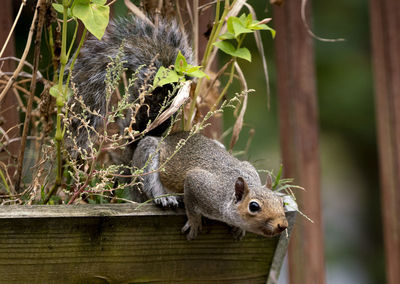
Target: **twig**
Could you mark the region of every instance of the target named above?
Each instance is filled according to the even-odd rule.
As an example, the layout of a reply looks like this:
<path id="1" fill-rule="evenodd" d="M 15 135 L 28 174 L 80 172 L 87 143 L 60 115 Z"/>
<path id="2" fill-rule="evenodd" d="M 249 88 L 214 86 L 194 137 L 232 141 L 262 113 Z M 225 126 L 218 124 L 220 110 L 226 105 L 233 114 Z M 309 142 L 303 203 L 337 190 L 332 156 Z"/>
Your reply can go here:
<path id="1" fill-rule="evenodd" d="M 19 10 L 13 24 L 5 42 L 3 46 L 1 51 L 0 52 L 0 56 L 1 58 L 3 54 L 9 41 L 14 30 L 17 22 L 18 22 L 20 16 L 23 8 L 26 4 L 26 0 L 22 0 Z"/>
<path id="2" fill-rule="evenodd" d="M 0 94 L 0 102 L 1 102 L 12 85 L 18 76 L 23 66 L 29 51 L 32 41 L 32 39 L 36 24 L 38 12 L 39 7 L 41 6 L 42 0 L 38 0 L 35 10 L 35 12 L 33 17 L 31 26 L 29 32 L 25 49 L 21 58 L 21 60 L 16 69 L 14 72 L 13 76 L 12 76 L 3 90 Z"/>
<path id="3" fill-rule="evenodd" d="M 234 125 L 233 130 L 232 136 L 230 144 L 230 150 L 232 150 L 238 139 L 243 125 L 243 121 L 244 115 L 246 111 L 247 105 L 248 96 L 247 93 L 248 89 L 245 77 L 240 67 L 235 60 L 234 65 L 236 70 L 240 78 L 240 80 L 244 94 L 241 110 L 237 119 Z"/>
<path id="4" fill-rule="evenodd" d="M 264 52 L 264 48 L 262 40 L 260 31 L 255 29 L 254 34 L 254 35 L 258 51 L 259 51 L 262 61 L 265 78 L 266 82 L 267 94 L 267 106 L 269 110 L 270 108 L 270 85 L 269 78 L 268 67 L 265 54 Z M 245 4 L 245 5 L 248 9 L 252 15 L 254 20 L 256 20 L 256 14 L 253 8 L 250 4 L 246 3 Z"/>
<path id="5" fill-rule="evenodd" d="M 330 39 L 320 37 L 316 35 L 315 34 L 311 29 L 307 21 L 306 16 L 306 6 L 308 1 L 306 0 L 301 0 L 301 18 L 304 25 L 309 35 L 313 38 L 323 42 L 341 42 L 346 40 L 344 38 Z"/>
<path id="6" fill-rule="evenodd" d="M 39 16 L 36 31 L 35 45 L 34 56 L 34 65 L 31 83 L 30 88 L 30 94 L 28 100 L 22 136 L 21 138 L 20 153 L 18 158 L 17 171 L 15 183 L 15 191 L 19 193 L 21 179 L 22 175 L 22 171 L 24 156 L 26 145 L 29 126 L 32 114 L 32 110 L 33 100 L 35 95 L 36 85 L 36 77 L 39 64 L 40 56 L 40 46 L 42 34 L 42 30 L 46 14 L 46 10 L 45 5 L 48 0 L 43 1 L 39 0 L 36 8 L 35 15 L 39 9 Z"/>
<path id="7" fill-rule="evenodd" d="M 179 0 L 175 0 L 176 9 L 179 22 L 179 26 L 182 33 L 186 32 L 185 31 L 184 25 L 181 12 L 180 6 L 179 2 L 181 1 Z"/>
<path id="8" fill-rule="evenodd" d="M 156 16 L 155 14 L 155 23 L 156 29 L 158 29 L 159 23 L 159 15 L 161 14 L 161 10 L 163 5 L 163 0 L 158 0 L 158 6 L 155 12 Z"/>
<path id="9" fill-rule="evenodd" d="M 198 10 L 199 2 L 198 0 L 194 0 L 193 3 L 193 41 L 194 57 L 194 61 L 196 66 L 198 61 L 199 60 L 198 56 L 199 52 L 199 12 Z"/>
<path id="10" fill-rule="evenodd" d="M 154 27 L 154 25 L 146 16 L 138 7 L 128 0 L 124 0 L 124 2 L 127 8 L 134 14 L 141 19 L 145 21 L 145 22 L 153 27 Z"/>
<path id="11" fill-rule="evenodd" d="M 193 17 L 191 8 L 189 3 L 187 0 L 185 1 L 186 3 L 187 10 L 189 18 L 189 19 L 192 25 L 193 25 Z"/>

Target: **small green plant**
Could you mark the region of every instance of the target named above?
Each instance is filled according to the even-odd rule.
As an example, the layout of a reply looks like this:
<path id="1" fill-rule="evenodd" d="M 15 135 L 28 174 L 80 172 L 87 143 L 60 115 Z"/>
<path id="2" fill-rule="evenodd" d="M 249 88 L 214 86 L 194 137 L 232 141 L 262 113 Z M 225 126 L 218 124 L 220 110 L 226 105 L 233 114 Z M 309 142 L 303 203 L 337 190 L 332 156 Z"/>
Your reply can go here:
<path id="1" fill-rule="evenodd" d="M 267 21 L 257 21 L 253 20 L 251 14 L 243 14 L 239 17 L 229 17 L 227 21 L 227 32 L 219 36 L 220 41 L 213 43 L 213 45 L 217 47 L 222 51 L 234 58 L 238 57 L 246 60 L 251 62 L 251 54 L 249 50 L 245 47 L 241 47 L 246 34 L 248 33 L 252 33 L 256 30 L 269 30 L 274 38 L 275 34 L 275 31 L 264 23 Z M 231 40 L 236 40 L 236 47 L 231 42 Z"/>
<path id="2" fill-rule="evenodd" d="M 62 109 L 72 93 L 69 84 L 74 64 L 85 38 L 87 30 L 99 39 L 102 37 L 109 22 L 109 7 L 105 5 L 107 0 L 62 0 L 62 4 L 53 3 L 53 7 L 62 15 L 62 36 L 60 60 L 60 69 L 55 78 L 57 84 L 50 88 L 50 94 L 56 98 L 57 113 L 55 138 L 57 151 L 57 175 L 55 184 L 49 193 L 50 197 L 56 189 L 61 185 L 62 173 L 62 144 L 65 132 L 65 128 L 62 127 L 61 122 L 63 114 Z M 64 81 L 65 69 L 71 53 L 72 48 L 74 44 L 78 28 L 78 20 L 82 21 L 85 27 L 73 59 L 70 64 L 68 75 L 66 81 Z M 67 40 L 68 18 L 72 19 L 76 22 L 74 35 L 72 40 L 69 44 L 68 53 L 67 50 Z"/>
<path id="3" fill-rule="evenodd" d="M 209 77 L 201 70 L 202 66 L 195 66 L 188 64 L 186 59 L 179 50 L 173 69 L 169 69 L 162 66 L 158 69 L 153 82 L 153 88 L 160 87 L 168 84 L 180 82 L 185 82 L 186 80 L 185 76 L 194 77 L 196 78 Z"/>

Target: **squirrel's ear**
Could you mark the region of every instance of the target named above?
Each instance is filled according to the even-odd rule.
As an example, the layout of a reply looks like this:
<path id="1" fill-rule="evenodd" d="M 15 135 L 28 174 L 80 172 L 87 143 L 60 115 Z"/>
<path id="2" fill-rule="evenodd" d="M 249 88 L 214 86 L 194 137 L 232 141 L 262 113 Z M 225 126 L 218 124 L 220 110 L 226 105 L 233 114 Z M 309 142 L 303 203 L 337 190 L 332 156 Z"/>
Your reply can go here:
<path id="1" fill-rule="evenodd" d="M 246 196 L 249 191 L 248 188 L 247 184 L 242 177 L 238 177 L 238 178 L 235 183 L 235 192 L 236 202 L 238 202 L 242 200 L 244 196 Z"/>

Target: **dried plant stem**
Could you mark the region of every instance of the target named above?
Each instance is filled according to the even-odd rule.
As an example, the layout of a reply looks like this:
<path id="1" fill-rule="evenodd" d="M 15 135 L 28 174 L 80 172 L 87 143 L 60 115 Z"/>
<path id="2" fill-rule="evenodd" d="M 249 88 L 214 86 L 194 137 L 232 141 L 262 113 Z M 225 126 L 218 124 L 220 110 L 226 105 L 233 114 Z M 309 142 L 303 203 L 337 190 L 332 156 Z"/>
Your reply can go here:
<path id="1" fill-rule="evenodd" d="M 207 70 L 208 63 L 209 57 L 213 48 L 213 43 L 215 43 L 224 24 L 227 15 L 229 11 L 232 6 L 229 5 L 229 1 L 225 1 L 224 9 L 223 13 L 221 17 L 219 17 L 220 1 L 217 1 L 216 11 L 216 15 L 213 27 L 211 33 L 210 38 L 207 44 L 205 53 L 202 60 L 201 64 Z M 200 92 L 202 86 L 203 78 L 200 78 L 197 83 L 193 98 L 190 106 L 188 118 L 190 120 L 186 124 L 186 130 L 189 130 L 192 124 L 192 120 L 194 116 L 195 107 L 196 107 L 197 98 Z M 232 2 L 235 3 L 236 0 Z"/>
<path id="2" fill-rule="evenodd" d="M 63 3 L 63 13 L 62 36 L 62 40 L 60 60 L 60 71 L 58 75 L 58 89 L 59 93 L 56 99 L 57 110 L 56 127 L 56 132 L 55 136 L 56 148 L 57 170 L 56 179 L 54 187 L 50 191 L 52 194 L 61 185 L 62 175 L 62 160 L 61 149 L 63 138 L 63 132 L 61 128 L 62 109 L 64 105 L 64 92 L 66 91 L 63 87 L 63 80 L 65 68 L 68 60 L 66 52 L 67 38 L 67 17 L 68 3 L 64 0 Z"/>
<path id="3" fill-rule="evenodd" d="M 57 192 L 59 186 L 61 186 L 62 172 L 62 160 L 61 147 L 65 131 L 65 127 L 61 131 L 61 113 L 63 105 L 59 104 L 61 105 L 57 104 L 57 121 L 56 132 L 57 161 L 57 174 L 55 183 L 48 193 L 44 200 L 44 204 L 47 204 L 52 196 Z M 66 83 L 66 88 L 68 87 L 74 65 L 87 33 L 87 28 L 85 27 L 83 32 L 77 49 L 70 65 L 70 68 Z M 63 73 L 60 72 L 59 76 L 62 77 Z M 61 133 L 57 133 L 58 129 Z M 57 134 L 61 135 L 57 137 Z M 64 67 L 65 69 L 65 64 Z"/>
<path id="4" fill-rule="evenodd" d="M 244 96 L 243 97 L 241 109 L 233 128 L 232 139 L 231 137 L 230 146 L 230 150 L 231 152 L 233 148 L 237 141 L 239 137 L 239 135 L 242 129 L 244 116 L 245 113 L 247 108 L 248 94 L 247 95 L 248 89 L 246 81 L 246 80 L 242 71 L 239 65 L 236 62 L 233 64 L 239 76 Z"/>
<path id="5" fill-rule="evenodd" d="M 32 39 L 36 24 L 37 20 L 38 12 L 39 7 L 41 6 L 42 0 L 38 0 L 32 22 L 29 32 L 25 49 L 21 58 L 21 60 L 14 72 L 12 76 L 8 81 L 7 85 L 4 88 L 0 94 L 0 102 L 1 102 L 16 79 L 22 68 L 29 52 L 32 41 Z"/>
<path id="6" fill-rule="evenodd" d="M 21 139 L 20 153 L 18 159 L 17 171 L 16 175 L 15 184 L 15 188 L 16 192 L 19 192 L 22 173 L 23 164 L 24 156 L 26 145 L 29 126 L 32 114 L 32 107 L 36 89 L 36 79 L 37 73 L 40 57 L 40 47 L 42 34 L 42 30 L 45 18 L 46 9 L 44 4 L 48 1 L 46 0 L 43 2 L 39 0 L 38 3 L 39 6 L 36 7 L 35 16 L 39 12 L 38 22 L 37 22 L 35 43 L 34 56 L 34 65 L 31 83 L 30 88 L 30 93 L 28 98 L 26 115 L 25 116 L 23 131 Z"/>
<path id="7" fill-rule="evenodd" d="M 6 190 L 11 197 L 12 194 L 7 181 L 4 175 L 2 170 L 0 168 L 0 175 L 1 179 L 3 182 L 6 189 Z"/>
<path id="8" fill-rule="evenodd" d="M 5 42 L 3 46 L 1 51 L 0 52 L 0 58 L 1 58 L 11 37 L 17 23 L 19 19 L 23 8 L 26 4 L 26 0 L 22 0 L 19 10 L 13 24 Z"/>
<path id="9" fill-rule="evenodd" d="M 199 13 L 198 8 L 199 2 L 198 0 L 194 0 L 193 3 L 193 41 L 194 59 L 195 65 L 198 65 L 198 63 L 197 63 L 199 59 L 198 57 L 199 51 Z"/>

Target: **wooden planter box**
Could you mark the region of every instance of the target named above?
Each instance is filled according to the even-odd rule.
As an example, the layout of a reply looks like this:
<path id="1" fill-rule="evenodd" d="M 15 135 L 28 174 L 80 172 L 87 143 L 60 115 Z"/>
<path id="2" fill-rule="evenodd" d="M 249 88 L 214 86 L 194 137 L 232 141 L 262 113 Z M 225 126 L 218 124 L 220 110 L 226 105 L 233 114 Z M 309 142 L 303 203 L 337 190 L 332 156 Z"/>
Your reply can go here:
<path id="1" fill-rule="evenodd" d="M 202 230 L 197 239 L 189 242 L 179 231 L 187 219 L 183 210 L 162 210 L 151 205 L 146 205 L 139 208 L 133 204 L 111 204 L 107 205 L 45 206 L 0 206 L 0 283 L 178 283 L 192 282 L 203 283 L 214 281 L 218 283 L 276 283 L 288 243 L 288 237 L 284 232 L 280 237 L 266 238 L 249 233 L 240 241 L 235 241 L 230 234 L 228 226 L 216 221 L 206 220 Z M 289 224 L 289 235 L 294 222 L 295 212 L 292 208 L 287 213 Z"/>

